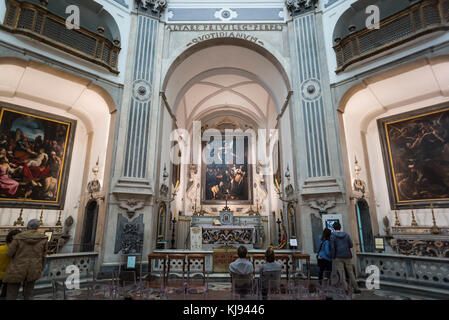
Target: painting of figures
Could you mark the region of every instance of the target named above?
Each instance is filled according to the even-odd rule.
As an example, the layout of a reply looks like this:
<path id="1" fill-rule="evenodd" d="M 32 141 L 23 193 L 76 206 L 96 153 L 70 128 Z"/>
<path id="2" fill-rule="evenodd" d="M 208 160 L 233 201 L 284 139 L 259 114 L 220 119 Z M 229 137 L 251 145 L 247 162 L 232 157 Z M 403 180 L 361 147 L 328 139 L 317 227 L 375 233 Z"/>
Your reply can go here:
<path id="1" fill-rule="evenodd" d="M 205 203 L 212 203 L 217 201 L 224 202 L 227 196 L 230 203 L 235 202 L 246 202 L 250 201 L 250 174 L 247 160 L 248 156 L 248 140 L 243 138 L 244 142 L 243 155 L 237 156 L 236 139 L 230 141 L 224 140 L 221 147 L 209 152 L 217 152 L 215 163 L 203 163 L 203 177 L 204 195 Z M 209 148 L 205 144 L 202 148 Z"/>
<path id="2" fill-rule="evenodd" d="M 431 204 L 438 206 L 447 206 L 449 202 L 449 109 L 449 108 L 434 108 L 378 120 L 379 129 L 383 143 L 384 158 L 387 171 L 387 178 L 390 189 L 390 196 L 392 208 L 427 207 Z"/>
<path id="3" fill-rule="evenodd" d="M 70 159 L 70 153 L 72 149 L 72 139 L 75 128 L 76 121 L 36 111 L 0 103 L 1 108 L 0 119 L 0 205 L 9 206 L 54 209 L 62 209 Z"/>

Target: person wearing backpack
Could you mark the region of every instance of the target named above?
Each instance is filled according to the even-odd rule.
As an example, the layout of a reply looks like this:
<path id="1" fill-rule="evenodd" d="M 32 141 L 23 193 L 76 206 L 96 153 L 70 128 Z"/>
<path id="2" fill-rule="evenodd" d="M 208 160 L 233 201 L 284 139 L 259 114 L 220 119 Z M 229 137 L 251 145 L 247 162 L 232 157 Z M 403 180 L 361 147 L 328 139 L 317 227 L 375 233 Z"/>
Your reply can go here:
<path id="1" fill-rule="evenodd" d="M 317 262 L 319 269 L 319 280 L 321 284 L 323 278 L 324 272 L 332 272 L 332 259 L 330 251 L 330 238 L 332 233 L 330 229 L 325 228 L 322 234 L 319 238 L 319 248 L 317 252 Z"/>
<path id="2" fill-rule="evenodd" d="M 343 282 L 344 289 L 348 292 L 348 284 L 346 280 L 346 272 L 349 276 L 349 280 L 355 294 L 361 293 L 359 288 L 355 277 L 354 270 L 352 262 L 352 253 L 351 248 L 353 247 L 353 243 L 350 236 L 345 232 L 341 232 L 341 226 L 338 221 L 333 224 L 334 231 L 330 238 L 330 248 L 331 256 L 334 261 L 334 266 L 339 277 L 340 282 Z"/>

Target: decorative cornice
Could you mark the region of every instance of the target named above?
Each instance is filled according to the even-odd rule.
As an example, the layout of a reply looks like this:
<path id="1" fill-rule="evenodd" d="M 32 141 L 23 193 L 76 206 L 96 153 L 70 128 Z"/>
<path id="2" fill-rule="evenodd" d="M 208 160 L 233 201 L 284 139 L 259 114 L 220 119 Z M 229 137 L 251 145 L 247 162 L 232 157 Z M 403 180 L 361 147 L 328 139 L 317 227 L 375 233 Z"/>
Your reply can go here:
<path id="1" fill-rule="evenodd" d="M 139 11 L 150 13 L 155 16 L 160 17 L 162 13 L 167 6 L 167 1 L 165 0 L 137 0 L 135 1 L 136 5 L 136 9 Z M 147 10 L 150 9 L 150 11 Z"/>
<path id="2" fill-rule="evenodd" d="M 290 12 L 291 16 L 295 16 L 306 12 L 314 10 L 317 2 L 317 0 L 287 0 L 286 3 L 287 8 Z"/>

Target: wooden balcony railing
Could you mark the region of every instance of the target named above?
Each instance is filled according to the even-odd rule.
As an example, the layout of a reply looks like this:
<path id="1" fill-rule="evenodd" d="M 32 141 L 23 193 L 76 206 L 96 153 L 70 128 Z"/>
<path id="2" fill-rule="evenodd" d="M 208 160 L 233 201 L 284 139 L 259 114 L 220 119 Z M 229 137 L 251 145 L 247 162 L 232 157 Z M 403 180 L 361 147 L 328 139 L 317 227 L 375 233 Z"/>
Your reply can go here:
<path id="1" fill-rule="evenodd" d="M 449 29 L 449 0 L 424 0 L 380 22 L 380 29 L 364 29 L 351 34 L 343 39 L 334 39 L 336 44 L 334 48 L 336 55 L 338 68 L 337 73 L 344 71 L 347 67 L 355 63 L 363 60 L 422 36 L 434 32 Z"/>
<path id="2" fill-rule="evenodd" d="M 20 2 L 13 0 L 8 1 L 6 14 L 3 24 L 0 24 L 0 28 L 16 34 L 22 34 L 33 38 L 39 41 L 84 59 L 101 66 L 113 73 L 118 74 L 117 66 L 120 49 L 118 40 L 111 41 L 103 36 L 104 29 L 99 26 L 97 34 L 82 27 L 78 29 L 70 29 L 66 27 L 66 20 L 48 11 L 45 7 L 26 2 Z"/>

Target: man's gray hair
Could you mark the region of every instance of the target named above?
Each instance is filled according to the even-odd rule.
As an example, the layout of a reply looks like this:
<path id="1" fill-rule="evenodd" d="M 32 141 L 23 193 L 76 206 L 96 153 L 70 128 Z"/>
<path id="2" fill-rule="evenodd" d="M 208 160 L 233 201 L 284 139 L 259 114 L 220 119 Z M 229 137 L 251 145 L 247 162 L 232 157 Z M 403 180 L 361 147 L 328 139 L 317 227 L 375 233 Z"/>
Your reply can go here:
<path id="1" fill-rule="evenodd" d="M 27 227 L 29 229 L 38 229 L 40 226 L 40 221 L 36 219 L 33 219 L 28 222 Z"/>

